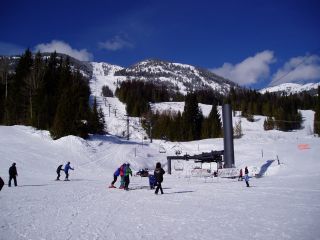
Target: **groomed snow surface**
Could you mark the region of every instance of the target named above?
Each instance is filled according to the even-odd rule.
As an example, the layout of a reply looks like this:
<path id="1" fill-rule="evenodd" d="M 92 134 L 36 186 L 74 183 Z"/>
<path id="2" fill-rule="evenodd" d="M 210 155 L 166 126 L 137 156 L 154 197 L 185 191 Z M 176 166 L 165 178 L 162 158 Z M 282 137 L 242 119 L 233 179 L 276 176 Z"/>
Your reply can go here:
<path id="1" fill-rule="evenodd" d="M 19 126 L 0 126 L 0 175 L 7 184 L 9 167 L 16 161 L 18 173 L 18 187 L 9 188 L 6 184 L 0 193 L 0 240 L 21 239 L 145 239 L 223 239 L 292 239 L 303 240 L 320 239 L 319 221 L 320 217 L 320 139 L 312 135 L 313 111 L 302 111 L 305 120 L 303 129 L 287 133 L 276 131 L 263 131 L 263 116 L 255 116 L 256 122 L 250 123 L 242 118 L 243 137 L 234 141 L 236 168 L 243 168 L 248 165 L 251 175 L 261 170 L 265 172 L 263 178 L 250 178 L 250 188 L 245 187 L 245 182 L 234 179 L 193 176 L 192 172 L 193 162 L 173 162 L 173 167 L 184 171 L 173 171 L 172 175 L 164 175 L 164 195 L 155 195 L 153 190 L 149 190 L 148 179 L 135 176 L 131 178 L 130 191 L 107 188 L 113 178 L 113 171 L 124 162 L 130 162 L 134 172 L 141 168 L 153 168 L 156 162 L 160 161 L 166 170 L 166 155 L 173 155 L 177 148 L 184 154 L 197 154 L 208 151 L 223 149 L 223 139 L 210 139 L 199 141 L 178 143 L 155 140 L 151 144 L 138 139 L 124 140 L 112 135 L 100 136 L 93 136 L 88 140 L 68 136 L 55 141 L 50 138 L 48 132 L 35 130 L 29 127 Z M 55 181 L 57 165 L 70 161 L 75 170 L 70 172 L 70 182 Z M 267 160 L 276 160 L 268 167 Z M 277 155 L 281 163 L 278 166 Z"/>

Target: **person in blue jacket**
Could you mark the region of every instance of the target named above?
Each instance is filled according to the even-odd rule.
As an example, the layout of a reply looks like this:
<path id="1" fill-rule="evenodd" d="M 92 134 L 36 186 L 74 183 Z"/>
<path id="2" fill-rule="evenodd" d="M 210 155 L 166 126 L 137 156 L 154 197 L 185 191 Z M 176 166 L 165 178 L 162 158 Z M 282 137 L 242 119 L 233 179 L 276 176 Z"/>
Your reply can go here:
<path id="1" fill-rule="evenodd" d="M 114 173 L 113 175 L 114 179 L 111 184 L 110 187 L 111 188 L 116 188 L 114 185 L 117 180 L 117 178 L 120 174 L 120 167 L 118 168 L 117 169 Z"/>
<path id="2" fill-rule="evenodd" d="M 68 173 L 70 169 L 73 170 L 75 169 L 70 166 L 70 162 L 69 162 L 65 165 L 64 169 L 65 175 L 66 173 L 65 181 L 69 181 L 68 176 L 69 178 L 69 173 Z"/>

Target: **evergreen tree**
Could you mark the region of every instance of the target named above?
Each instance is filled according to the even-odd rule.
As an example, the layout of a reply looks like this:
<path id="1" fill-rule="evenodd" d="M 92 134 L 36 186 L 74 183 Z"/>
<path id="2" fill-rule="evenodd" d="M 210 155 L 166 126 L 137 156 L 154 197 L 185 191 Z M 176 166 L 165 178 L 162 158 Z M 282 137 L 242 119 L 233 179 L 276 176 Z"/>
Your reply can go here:
<path id="1" fill-rule="evenodd" d="M 31 50 L 27 49 L 20 59 L 16 68 L 16 73 L 14 77 L 12 85 L 8 93 L 8 100 L 6 105 L 7 119 L 9 125 L 14 124 L 27 124 L 29 108 L 29 101 L 28 94 L 26 88 L 25 79 L 29 76 L 33 62 Z"/>
<path id="2" fill-rule="evenodd" d="M 201 133 L 202 124 L 203 116 L 201 111 L 198 105 L 197 96 L 193 93 L 188 93 L 185 99 L 185 103 L 183 115 L 182 114 L 183 122 L 183 135 L 185 140 L 196 140 L 200 139 Z"/>
<path id="3" fill-rule="evenodd" d="M 95 97 L 94 100 L 92 108 L 91 119 L 89 123 L 89 128 L 91 133 L 97 134 L 101 134 L 104 133 L 104 129 L 105 125 L 104 115 L 102 110 L 101 107 L 98 110 L 97 101 Z"/>

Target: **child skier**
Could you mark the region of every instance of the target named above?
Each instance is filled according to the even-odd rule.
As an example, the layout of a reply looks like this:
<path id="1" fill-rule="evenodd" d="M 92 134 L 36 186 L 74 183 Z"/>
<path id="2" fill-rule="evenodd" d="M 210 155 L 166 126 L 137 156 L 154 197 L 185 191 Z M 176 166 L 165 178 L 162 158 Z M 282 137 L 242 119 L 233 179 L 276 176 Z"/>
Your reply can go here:
<path id="1" fill-rule="evenodd" d="M 247 167 L 245 167 L 245 177 L 244 177 L 246 184 L 247 187 L 249 187 L 249 172 Z"/>
<path id="2" fill-rule="evenodd" d="M 129 175 L 133 176 L 132 175 L 132 170 L 130 169 L 130 165 L 128 162 L 125 167 L 124 176 L 125 185 L 124 190 L 129 190 L 128 188 L 130 181 Z"/>
<path id="3" fill-rule="evenodd" d="M 60 180 L 60 171 L 62 171 L 63 165 L 59 165 L 56 171 L 57 175 L 57 180 L 56 178 L 57 181 Z"/>
<path id="4" fill-rule="evenodd" d="M 241 168 L 240 170 L 238 180 L 239 181 L 243 181 L 243 173 Z"/>
<path id="5" fill-rule="evenodd" d="M 110 188 L 116 188 L 114 185 L 117 180 L 117 178 L 120 174 L 120 168 L 117 168 L 117 169 L 114 173 L 113 175 L 114 179 L 109 187 Z"/>
<path id="6" fill-rule="evenodd" d="M 124 173 L 126 165 L 125 163 L 121 165 L 120 170 L 120 174 L 119 172 L 121 180 L 120 181 L 120 185 L 119 189 L 123 189 L 125 184 L 124 175 L 125 171 Z"/>
<path id="7" fill-rule="evenodd" d="M 70 169 L 73 170 L 75 169 L 70 166 L 70 162 L 68 162 L 65 166 L 64 171 L 66 175 L 65 180 L 65 181 L 69 181 L 68 176 L 69 178 L 69 173 L 68 173 Z"/>

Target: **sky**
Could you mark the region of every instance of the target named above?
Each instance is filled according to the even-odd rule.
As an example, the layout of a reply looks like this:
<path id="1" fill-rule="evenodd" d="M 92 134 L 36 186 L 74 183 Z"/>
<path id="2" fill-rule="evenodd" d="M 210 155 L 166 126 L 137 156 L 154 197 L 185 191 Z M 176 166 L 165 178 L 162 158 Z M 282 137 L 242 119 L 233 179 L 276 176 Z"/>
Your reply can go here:
<path id="1" fill-rule="evenodd" d="M 65 0 L 45 1 L 2 0 L 0 18 L 0 55 L 21 54 L 27 47 L 35 52 L 56 51 L 68 54 L 80 60 L 104 62 L 127 67 L 145 59 L 154 58 L 168 61 L 188 64 L 208 69 L 241 85 L 257 89 L 287 82 L 320 82 L 320 0 L 289 0 L 266 1 L 258 0 L 232 0 L 216 1 L 212 0 L 184 1 L 171 0 L 155 1 L 140 0 L 130 1 L 119 0 L 115 1 L 104 0 L 78 1 Z"/>

